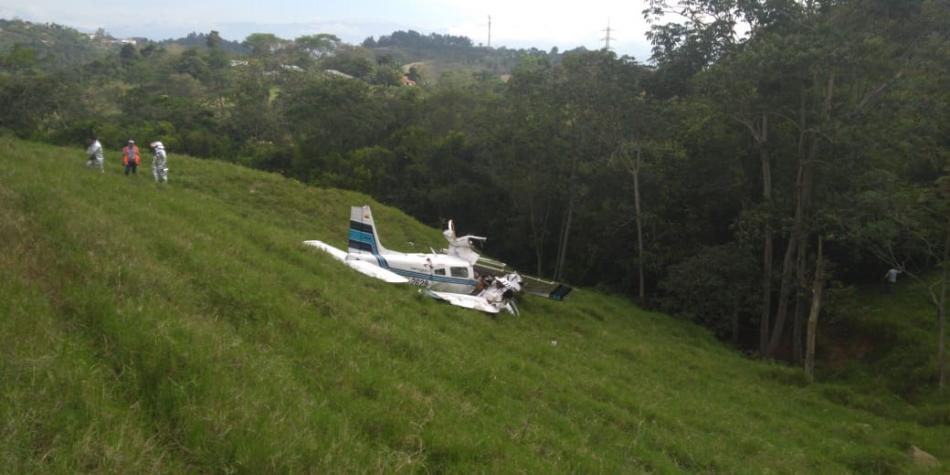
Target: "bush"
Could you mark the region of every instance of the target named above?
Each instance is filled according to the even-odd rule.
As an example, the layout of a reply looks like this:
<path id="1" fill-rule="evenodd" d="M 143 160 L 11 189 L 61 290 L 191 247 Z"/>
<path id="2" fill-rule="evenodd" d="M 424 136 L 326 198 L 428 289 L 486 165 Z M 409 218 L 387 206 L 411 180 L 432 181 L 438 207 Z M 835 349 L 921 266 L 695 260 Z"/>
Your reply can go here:
<path id="1" fill-rule="evenodd" d="M 732 332 L 733 318 L 749 320 L 753 319 L 759 305 L 758 286 L 759 272 L 753 253 L 748 252 L 735 243 L 703 248 L 696 255 L 671 267 L 659 286 L 662 291 L 661 306 L 668 312 L 685 316 L 712 329 L 720 338 Z"/>

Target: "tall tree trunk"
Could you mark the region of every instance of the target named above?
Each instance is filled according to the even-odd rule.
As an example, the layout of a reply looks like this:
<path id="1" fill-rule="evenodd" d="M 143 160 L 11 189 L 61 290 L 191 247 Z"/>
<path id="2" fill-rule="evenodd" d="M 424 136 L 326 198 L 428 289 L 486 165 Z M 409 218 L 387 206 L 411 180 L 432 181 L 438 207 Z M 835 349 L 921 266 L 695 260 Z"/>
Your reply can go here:
<path id="1" fill-rule="evenodd" d="M 814 167 L 814 156 L 817 152 L 817 136 L 812 141 L 809 157 L 804 157 L 799 167 L 798 196 L 794 220 L 783 262 L 782 281 L 777 312 L 767 354 L 771 357 L 780 345 L 787 317 L 789 300 L 791 296 L 792 286 L 798 284 L 792 280 L 792 274 L 797 266 L 797 253 L 801 251 L 803 238 L 805 215 L 811 200 L 811 194 L 813 189 Z"/>
<path id="2" fill-rule="evenodd" d="M 764 356 L 767 352 L 769 337 L 771 309 L 771 282 L 772 270 L 773 248 L 773 237 L 770 229 L 766 226 L 764 241 L 762 284 L 762 308 L 760 324 L 760 355 Z"/>
<path id="3" fill-rule="evenodd" d="M 568 243 L 572 222 L 573 212 L 575 201 L 575 197 L 573 193 L 571 193 L 569 199 L 564 222 L 563 222 L 560 239 L 558 254 L 554 276 L 554 280 L 560 281 L 563 277 L 563 273 L 564 263 L 566 259 L 566 255 Z"/>
<path id="4" fill-rule="evenodd" d="M 536 219 L 536 212 L 533 197 L 529 208 L 529 216 L 534 246 L 536 262 L 536 276 L 543 277 L 542 271 L 543 261 L 543 240 L 539 238 L 539 231 Z"/>
<path id="5" fill-rule="evenodd" d="M 805 293 L 807 287 L 806 280 L 806 262 L 808 251 L 808 240 L 806 235 L 799 247 L 796 270 L 796 297 L 795 312 L 793 320 L 793 336 L 792 340 L 793 348 L 793 357 L 796 364 L 801 364 L 803 360 L 802 350 L 803 351 L 802 328 L 804 313 L 808 304 Z"/>
<path id="6" fill-rule="evenodd" d="M 948 224 L 945 230 L 945 238 L 942 265 L 942 278 L 940 295 L 937 302 L 938 322 L 938 330 L 939 334 L 938 341 L 939 388 L 942 392 L 945 388 L 947 367 L 947 360 L 945 352 L 946 326 L 946 309 L 948 278 L 950 278 L 950 244 L 950 224 Z"/>
<path id="7" fill-rule="evenodd" d="M 784 260 L 779 304 L 767 354 L 772 357 L 781 342 L 788 311 L 788 302 L 791 292 L 791 277 L 793 261 L 796 253 L 802 251 L 805 236 L 803 236 L 806 214 L 810 211 L 814 187 L 815 166 L 819 142 L 818 128 L 810 131 L 803 126 L 806 117 L 803 98 L 801 108 L 801 132 L 799 144 L 799 159 L 798 176 L 796 190 L 797 195 L 795 216 Z M 820 107 L 821 119 L 826 124 L 829 119 L 835 80 L 835 76 L 833 72 L 828 76 L 823 103 Z M 807 156 L 803 154 L 805 141 L 810 138 Z M 817 73 L 814 80 L 816 90 L 821 88 Z"/>
<path id="8" fill-rule="evenodd" d="M 762 282 L 762 309 L 760 323 L 760 354 L 765 356 L 769 337 L 771 306 L 771 286 L 773 251 L 773 236 L 770 224 L 767 217 L 764 232 Z M 763 113 L 761 120 L 761 130 L 759 134 L 752 134 L 757 137 L 762 173 L 763 191 L 763 201 L 766 205 L 768 213 L 771 213 L 772 184 L 771 169 L 771 162 L 767 146 L 768 136 L 768 126 L 767 115 Z"/>
<path id="9" fill-rule="evenodd" d="M 792 288 L 792 275 L 803 222 L 802 195 L 805 162 L 804 157 L 800 157 L 796 182 L 797 195 L 795 216 L 792 229 L 789 236 L 783 261 L 779 298 L 775 321 L 771 333 L 766 355 L 773 356 L 781 340 L 787 316 L 789 300 Z"/>
<path id="10" fill-rule="evenodd" d="M 543 260 L 545 239 L 547 232 L 548 219 L 550 214 L 550 207 L 549 202 L 546 202 L 541 219 L 538 216 L 538 207 L 536 198 L 532 192 L 529 199 L 529 214 L 530 224 L 536 259 L 537 276 L 543 277 Z"/>
<path id="11" fill-rule="evenodd" d="M 819 236 L 814 281 L 812 292 L 812 301 L 807 324 L 807 343 L 805 357 L 805 372 L 809 382 L 814 381 L 814 365 L 817 328 L 817 324 L 821 306 L 824 280 L 823 242 Z"/>
<path id="12" fill-rule="evenodd" d="M 739 342 L 739 313 L 740 305 L 736 300 L 733 304 L 731 319 L 731 327 L 732 339 L 733 345 L 738 346 Z"/>
<path id="13" fill-rule="evenodd" d="M 796 229 L 800 222 L 801 204 L 801 194 L 803 175 L 805 142 L 808 136 L 805 127 L 807 118 L 805 93 L 804 86 L 800 93 L 799 118 L 798 162 L 796 178 L 796 206 L 794 226 L 788 240 L 782 266 L 782 271 L 780 283 L 779 298 L 774 326 L 775 330 L 771 332 L 765 355 L 772 356 L 777 346 L 785 321 L 790 290 L 791 268 L 794 255 L 797 250 L 798 240 L 798 233 Z"/>
<path id="14" fill-rule="evenodd" d="M 645 299 L 645 289 L 643 263 L 644 255 L 644 251 L 642 229 L 641 200 L 639 188 L 639 175 L 641 163 L 641 156 L 642 150 L 638 148 L 636 154 L 636 158 L 632 171 L 634 183 L 635 207 L 637 235 L 638 243 L 638 274 L 639 298 L 642 304 Z"/>

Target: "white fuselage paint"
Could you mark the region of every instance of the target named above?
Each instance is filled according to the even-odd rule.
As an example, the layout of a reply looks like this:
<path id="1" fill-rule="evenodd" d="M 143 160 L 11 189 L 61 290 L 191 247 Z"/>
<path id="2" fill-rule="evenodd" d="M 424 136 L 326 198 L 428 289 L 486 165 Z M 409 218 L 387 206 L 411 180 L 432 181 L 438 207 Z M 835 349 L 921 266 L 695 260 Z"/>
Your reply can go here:
<path id="1" fill-rule="evenodd" d="M 378 266 L 405 277 L 411 284 L 439 291 L 468 294 L 474 291 L 477 284 L 472 266 L 465 260 L 452 256 L 439 254 L 403 253 L 386 250 L 382 253 L 374 255 L 368 252 L 349 252 L 346 258 L 359 260 Z"/>

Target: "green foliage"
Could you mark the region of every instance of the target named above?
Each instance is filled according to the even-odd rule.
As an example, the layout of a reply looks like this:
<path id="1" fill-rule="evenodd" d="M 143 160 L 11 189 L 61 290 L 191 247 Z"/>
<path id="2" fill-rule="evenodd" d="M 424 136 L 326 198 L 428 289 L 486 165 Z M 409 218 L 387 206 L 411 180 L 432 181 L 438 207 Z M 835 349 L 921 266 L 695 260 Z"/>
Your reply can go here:
<path id="1" fill-rule="evenodd" d="M 346 47 L 338 50 L 336 54 L 327 58 L 322 62 L 322 66 L 326 69 L 336 70 L 357 78 L 369 80 L 373 74 L 375 69 L 375 59 L 372 53 L 366 49 L 354 47 Z"/>
<path id="2" fill-rule="evenodd" d="M 918 404 L 920 413 L 939 414 L 950 405 L 935 392 L 937 363 L 935 351 L 938 338 L 934 308 L 927 295 L 926 288 L 935 277 L 932 276 L 921 283 L 902 277 L 893 293 L 881 295 L 880 291 L 884 282 L 858 290 L 856 295 L 848 299 L 849 304 L 836 309 L 836 319 L 828 325 L 828 366 L 826 376 L 829 380 L 845 381 L 860 388 L 861 393 L 891 393 Z"/>
<path id="3" fill-rule="evenodd" d="M 192 48 L 217 50 L 229 54 L 247 54 L 250 50 L 238 41 L 232 41 L 221 37 L 219 32 L 213 30 L 208 33 L 202 33 L 192 32 L 182 38 L 159 41 L 156 47 L 161 48 L 175 48 L 180 47 L 186 49 Z M 148 43 L 151 45 L 156 45 L 156 43 Z"/>
<path id="4" fill-rule="evenodd" d="M 37 55 L 35 50 L 17 42 L 3 60 L 1 64 L 16 71 L 29 69 L 36 64 L 38 60 Z"/>
<path id="5" fill-rule="evenodd" d="M 302 36 L 294 39 L 294 44 L 298 47 L 302 49 L 312 57 L 318 58 L 328 54 L 331 54 L 342 45 L 342 41 L 335 35 L 324 33 L 319 33 L 321 34 Z"/>
<path id="6" fill-rule="evenodd" d="M 101 58 L 115 51 L 114 45 L 95 41 L 87 36 L 71 28 L 53 23 L 41 24 L 18 20 L 0 19 L 0 62 L 9 66 L 25 62 L 31 65 L 42 62 L 45 67 L 59 70 L 80 65 Z"/>
<path id="7" fill-rule="evenodd" d="M 664 290 L 663 307 L 672 313 L 681 314 L 712 329 L 721 337 L 730 336 L 734 330 L 733 326 L 740 318 L 744 321 L 755 320 L 759 310 L 756 298 L 760 278 L 758 266 L 753 253 L 734 244 L 699 249 L 694 256 L 671 267 L 659 285 Z"/>
<path id="8" fill-rule="evenodd" d="M 276 51 L 286 44 L 286 41 L 270 33 L 251 33 L 244 41 L 242 45 L 251 50 L 251 54 L 259 57 L 263 57 Z"/>

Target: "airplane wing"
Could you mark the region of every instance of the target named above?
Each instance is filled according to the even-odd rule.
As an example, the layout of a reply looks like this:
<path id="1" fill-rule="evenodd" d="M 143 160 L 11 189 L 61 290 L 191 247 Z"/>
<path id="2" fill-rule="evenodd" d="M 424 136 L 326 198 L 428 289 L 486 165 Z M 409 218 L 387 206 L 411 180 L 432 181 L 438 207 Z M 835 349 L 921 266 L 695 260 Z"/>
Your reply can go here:
<path id="1" fill-rule="evenodd" d="M 456 306 L 472 309 L 494 314 L 499 313 L 499 308 L 492 305 L 483 297 L 470 295 L 445 292 L 438 292 L 427 289 L 422 292 L 434 299 L 444 301 Z"/>
<path id="2" fill-rule="evenodd" d="M 559 301 L 563 300 L 573 289 L 566 285 L 556 282 L 548 281 L 535 277 L 526 275 L 522 275 L 522 286 L 525 292 L 531 294 L 549 298 L 553 300 Z"/>
<path id="3" fill-rule="evenodd" d="M 346 252 L 342 250 L 318 240 L 309 240 L 302 243 L 309 246 L 315 247 L 329 254 L 336 259 L 342 262 L 344 262 L 346 258 Z"/>
<path id="4" fill-rule="evenodd" d="M 559 301 L 563 300 L 573 289 L 567 285 L 534 277 L 529 275 L 519 274 L 522 278 L 522 289 L 527 293 L 544 297 Z M 516 271 L 504 263 L 490 258 L 480 257 L 474 265 L 476 271 L 481 274 L 488 274 L 499 277 Z"/>
<path id="5" fill-rule="evenodd" d="M 309 241 L 304 241 L 304 244 L 320 249 L 330 255 L 337 260 L 344 263 L 355 270 L 363 274 L 383 281 L 389 283 L 409 283 L 407 279 L 395 273 L 364 261 L 359 260 L 347 259 L 347 253 L 344 251 L 318 240 L 313 240 Z"/>

